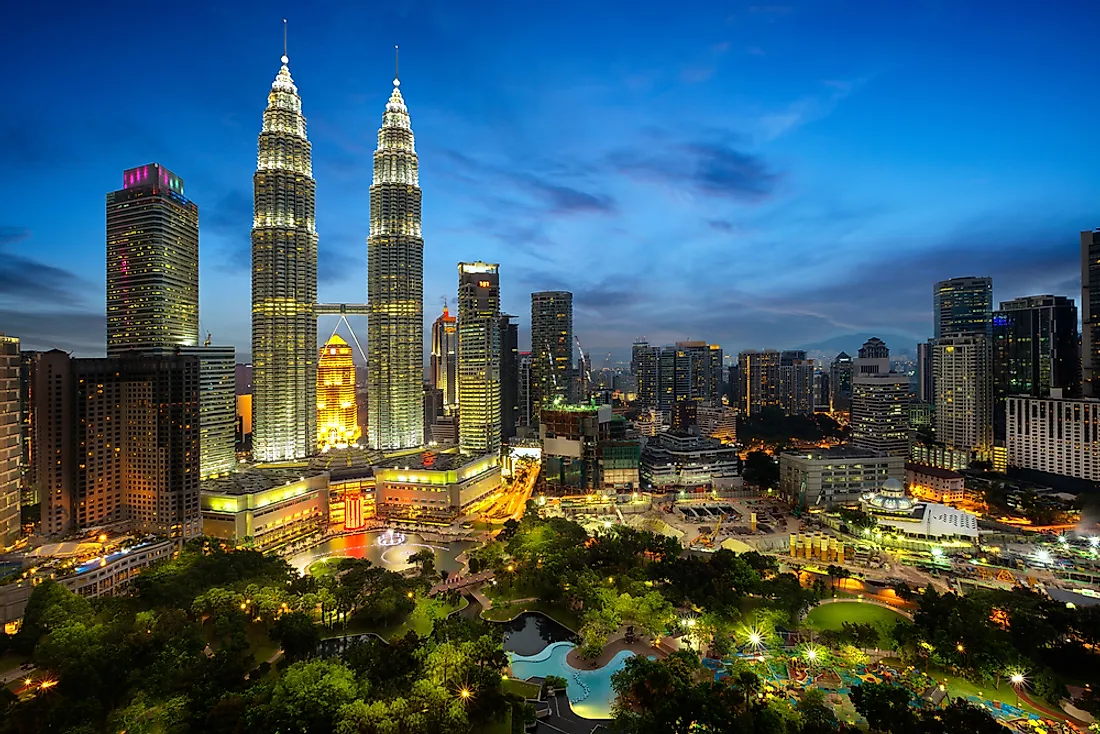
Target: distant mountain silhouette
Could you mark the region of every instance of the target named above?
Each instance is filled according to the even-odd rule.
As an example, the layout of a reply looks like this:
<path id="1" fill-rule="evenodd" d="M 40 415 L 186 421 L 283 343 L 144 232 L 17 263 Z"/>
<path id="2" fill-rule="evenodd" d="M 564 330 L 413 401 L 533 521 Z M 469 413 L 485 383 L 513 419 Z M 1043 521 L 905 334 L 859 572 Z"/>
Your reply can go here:
<path id="1" fill-rule="evenodd" d="M 797 347 L 808 352 L 819 352 L 833 356 L 843 351 L 850 355 L 854 360 L 858 355 L 858 351 L 867 340 L 876 336 L 886 343 L 890 351 L 891 357 L 907 355 L 915 356 L 917 339 L 902 335 L 880 332 L 868 332 L 857 334 L 842 335 L 813 343 L 804 344 Z"/>

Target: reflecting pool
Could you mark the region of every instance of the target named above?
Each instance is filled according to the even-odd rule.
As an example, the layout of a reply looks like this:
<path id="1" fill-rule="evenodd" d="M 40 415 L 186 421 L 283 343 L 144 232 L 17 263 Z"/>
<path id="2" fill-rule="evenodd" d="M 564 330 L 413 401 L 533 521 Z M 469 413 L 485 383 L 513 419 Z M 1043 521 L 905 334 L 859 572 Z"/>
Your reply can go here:
<path id="1" fill-rule="evenodd" d="M 601 668 L 586 670 L 579 670 L 569 665 L 566 659 L 568 652 L 574 648 L 574 643 L 562 641 L 551 644 L 539 653 L 527 656 L 510 653 L 513 677 L 523 679 L 535 676 L 544 677 L 555 674 L 568 680 L 567 693 L 572 709 L 578 716 L 594 719 L 610 718 L 612 706 L 616 696 L 611 684 L 611 676 L 624 668 L 626 661 L 635 654 L 625 649 L 616 654 L 607 665 Z"/>

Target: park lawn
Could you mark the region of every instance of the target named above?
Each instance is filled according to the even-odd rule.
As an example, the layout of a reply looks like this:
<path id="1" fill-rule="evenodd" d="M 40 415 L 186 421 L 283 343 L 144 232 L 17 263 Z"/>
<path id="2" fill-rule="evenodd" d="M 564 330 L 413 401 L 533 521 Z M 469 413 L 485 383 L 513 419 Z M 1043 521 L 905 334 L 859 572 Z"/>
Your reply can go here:
<path id="1" fill-rule="evenodd" d="M 509 678 L 502 681 L 502 686 L 505 693 L 513 693 L 524 698 L 537 698 L 541 688 L 539 685 L 525 681 L 513 678 Z"/>
<path id="2" fill-rule="evenodd" d="M 804 627 L 817 631 L 840 630 L 845 622 L 860 624 L 873 624 L 879 628 L 882 643 L 887 641 L 887 631 L 898 621 L 909 623 L 906 618 L 894 610 L 873 604 L 856 601 L 848 602 L 847 601 L 819 605 L 811 610 L 803 622 Z"/>
<path id="3" fill-rule="evenodd" d="M 265 627 L 257 624 L 249 624 L 246 633 L 250 651 L 254 657 L 256 666 L 266 662 L 280 649 L 279 643 L 270 638 Z"/>
<path id="4" fill-rule="evenodd" d="M 321 579 L 332 575 L 335 571 L 336 564 L 344 558 L 340 557 L 332 557 L 319 560 L 310 565 L 307 569 L 306 573 L 317 579 Z"/>
<path id="5" fill-rule="evenodd" d="M 532 611 L 545 614 L 574 632 L 579 629 L 581 625 L 578 615 L 572 610 L 562 605 L 544 603 L 537 600 L 528 600 L 515 603 L 502 603 L 498 606 L 495 601 L 493 608 L 482 612 L 482 617 L 490 621 L 501 622 L 510 621 L 522 613 Z"/>
<path id="6" fill-rule="evenodd" d="M 948 694 L 953 697 L 981 696 L 985 698 L 1014 706 L 1016 705 L 1016 691 L 1008 680 L 1002 680 L 999 688 L 994 688 L 994 684 L 980 684 L 936 670 L 931 673 L 932 677 L 946 685 Z M 1046 717 L 1046 715 L 1029 705 L 1021 698 L 1018 707 L 1031 713 Z M 1058 710 L 1058 706 L 1049 706 L 1054 710 Z"/>

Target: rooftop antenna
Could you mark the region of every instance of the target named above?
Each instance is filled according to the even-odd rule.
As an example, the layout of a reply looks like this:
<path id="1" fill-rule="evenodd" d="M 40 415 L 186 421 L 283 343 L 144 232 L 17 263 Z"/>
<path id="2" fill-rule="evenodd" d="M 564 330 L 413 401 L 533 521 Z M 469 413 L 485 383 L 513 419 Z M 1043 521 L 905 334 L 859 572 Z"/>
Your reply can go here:
<path id="1" fill-rule="evenodd" d="M 284 30 L 284 52 L 281 60 L 283 64 L 287 64 L 289 60 L 287 53 L 287 19 L 283 18 Z"/>
<path id="2" fill-rule="evenodd" d="M 394 86 L 396 87 L 400 86 L 399 77 L 399 46 L 395 44 L 395 71 Z"/>

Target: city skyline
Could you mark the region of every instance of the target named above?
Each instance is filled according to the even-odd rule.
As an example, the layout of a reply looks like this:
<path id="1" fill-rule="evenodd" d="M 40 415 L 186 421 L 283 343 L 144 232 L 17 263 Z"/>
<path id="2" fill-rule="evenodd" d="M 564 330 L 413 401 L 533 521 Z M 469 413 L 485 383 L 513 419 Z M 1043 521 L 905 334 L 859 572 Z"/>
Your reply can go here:
<path id="1" fill-rule="evenodd" d="M 402 44 L 405 83 L 416 98 L 425 194 L 425 293 L 454 295 L 452 268 L 460 259 L 500 261 L 510 280 L 502 291 L 502 310 L 523 314 L 531 291 L 559 289 L 575 293 L 575 331 L 594 354 L 645 335 L 655 344 L 705 337 L 732 353 L 749 348 L 794 347 L 851 333 L 878 331 L 899 352 L 891 333 L 917 341 L 932 335 L 928 284 L 966 274 L 995 278 L 995 302 L 1046 293 L 1080 299 L 1078 233 L 1099 225 L 1088 205 L 1100 191 L 1091 175 L 1100 154 L 1076 146 L 1095 102 L 1084 91 L 1090 59 L 1057 39 L 1096 13 L 1084 3 L 1053 19 L 1020 9 L 975 21 L 979 8 L 884 10 L 852 2 L 830 19 L 811 6 L 732 5 L 675 19 L 675 38 L 658 52 L 645 48 L 663 29 L 644 7 L 630 22 L 636 31 L 595 43 L 597 21 L 547 67 L 546 37 L 580 11 L 570 8 L 557 20 L 503 7 L 498 22 L 518 29 L 506 42 L 440 4 L 371 20 L 358 10 L 322 21 L 290 10 L 290 49 L 315 144 L 321 302 L 360 302 L 366 290 L 366 206 L 372 132 L 385 99 L 394 43 Z M 31 348 L 63 347 L 83 356 L 103 353 L 102 197 L 117 186 L 117 170 L 157 161 L 183 178 L 200 209 L 201 331 L 237 348 L 240 361 L 249 358 L 248 255 L 256 113 L 281 47 L 281 19 L 238 8 L 215 15 L 203 6 L 166 35 L 189 66 L 182 84 L 210 90 L 199 103 L 173 89 L 142 85 L 143 71 L 123 88 L 95 89 L 86 129 L 62 133 L 52 97 L 72 79 L 50 53 L 51 45 L 70 42 L 68 28 L 50 40 L 19 33 L 12 48 L 17 64 L 44 59 L 12 82 L 25 105 L 7 114 L 0 155 L 11 173 L 0 191 L 12 205 L 0 231 L 10 270 L 0 294 L 0 319 Z M 122 36 L 144 30 L 140 23 L 111 7 L 82 26 L 104 39 L 84 62 L 106 64 Z M 33 195 L 45 180 L 69 181 L 64 217 Z M 872 36 L 902 25 L 914 36 L 888 49 Z M 847 19 L 859 30 L 843 39 L 823 31 Z M 19 8 L 15 26 L 36 23 L 37 8 Z M 1014 109 L 989 129 L 993 101 Z M 225 49 L 216 61 L 193 51 L 196 43 Z M 926 35 L 938 39 L 934 60 L 918 44 Z M 920 124 L 902 118 L 901 107 L 921 109 Z M 671 123 L 667 113 L 676 103 L 692 110 Z M 521 321 L 520 345 L 529 345 L 528 323 Z M 611 18 L 611 8 L 597 10 L 595 21 Z M 93 130 L 104 144 L 84 146 Z M 1041 74 L 1028 67 L 1042 56 Z"/>

